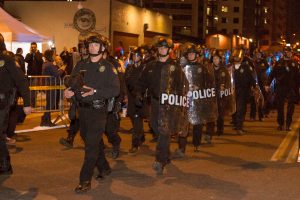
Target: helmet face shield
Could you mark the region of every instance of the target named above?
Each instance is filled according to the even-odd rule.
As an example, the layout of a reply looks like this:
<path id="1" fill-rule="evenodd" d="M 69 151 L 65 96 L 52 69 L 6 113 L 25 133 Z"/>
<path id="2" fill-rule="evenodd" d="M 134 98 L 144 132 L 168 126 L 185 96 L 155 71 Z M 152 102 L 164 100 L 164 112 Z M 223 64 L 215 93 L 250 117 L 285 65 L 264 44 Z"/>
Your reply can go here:
<path id="1" fill-rule="evenodd" d="M 153 38 L 155 39 L 154 47 L 155 46 L 158 52 L 158 56 L 161 57 L 165 57 L 169 55 L 171 50 L 172 48 L 173 50 L 174 45 L 172 40 L 161 36 Z"/>
<path id="2" fill-rule="evenodd" d="M 196 61 L 199 55 L 200 55 L 200 51 L 198 47 L 195 44 L 191 43 L 185 43 L 182 48 L 183 54 L 183 55 L 188 61 L 192 62 Z"/>

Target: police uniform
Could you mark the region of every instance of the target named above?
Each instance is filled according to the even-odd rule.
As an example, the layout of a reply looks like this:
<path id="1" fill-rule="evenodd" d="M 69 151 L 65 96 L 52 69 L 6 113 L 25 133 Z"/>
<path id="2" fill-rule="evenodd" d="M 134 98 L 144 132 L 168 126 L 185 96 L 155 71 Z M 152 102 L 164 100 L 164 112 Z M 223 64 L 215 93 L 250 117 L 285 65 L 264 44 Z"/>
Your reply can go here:
<path id="1" fill-rule="evenodd" d="M 176 134 L 167 131 L 163 128 L 170 128 L 168 127 L 159 127 L 159 105 L 161 77 L 161 71 L 165 66 L 171 65 L 175 67 L 174 71 L 175 70 L 181 71 L 181 66 L 180 66 L 169 58 L 166 62 L 154 61 L 148 64 L 144 71 L 142 73 L 138 83 L 137 88 L 138 94 L 143 94 L 147 88 L 150 93 L 151 97 L 151 114 L 150 119 L 152 128 L 154 132 L 158 134 L 158 137 L 156 149 L 156 161 L 162 165 L 161 171 L 165 165 L 169 162 L 170 158 L 170 140 L 171 134 Z M 186 147 L 179 146 L 179 149 L 182 149 Z M 183 145 L 180 141 L 178 145 Z M 187 84 L 186 84 L 188 89 L 188 82 Z M 139 105 L 143 105 L 140 102 Z"/>
<path id="2" fill-rule="evenodd" d="M 295 61 L 288 59 L 281 59 L 275 64 L 274 68 L 271 72 L 268 81 L 269 86 L 274 78 L 276 80 L 275 91 L 275 99 L 277 103 L 277 107 L 278 117 L 277 115 L 278 129 L 283 131 L 284 121 L 286 126 L 286 130 L 290 130 L 290 128 L 292 121 L 292 117 L 294 112 L 296 97 L 296 93 L 295 89 L 297 85 L 299 71 L 298 70 L 297 64 Z M 284 104 L 286 98 L 288 101 L 286 117 L 286 121 L 284 115 Z"/>
<path id="3" fill-rule="evenodd" d="M 253 72 L 253 68 L 250 64 L 248 59 L 244 59 L 240 64 L 235 64 L 234 68 L 234 78 L 236 97 L 236 112 L 233 117 L 233 119 L 235 127 L 239 134 L 243 134 L 244 133 L 243 128 L 243 123 L 245 119 L 246 109 L 248 99 L 249 100 L 251 92 L 251 88 L 255 87 L 256 83 L 256 80 L 254 79 Z"/>
<path id="4" fill-rule="evenodd" d="M 121 138 L 118 133 L 119 127 L 120 127 L 120 123 L 121 117 L 120 119 L 119 113 L 121 109 L 122 101 L 123 103 L 126 93 L 126 89 L 124 77 L 124 73 L 118 71 L 118 76 L 120 83 L 120 92 L 119 96 L 115 97 L 112 111 L 109 112 L 107 118 L 107 122 L 105 130 L 105 134 L 108 138 L 108 142 L 111 143 L 113 148 L 111 154 L 112 158 L 115 159 L 119 157 L 120 150 Z M 117 69 L 119 65 L 119 64 L 114 58 L 110 56 L 107 60 L 111 63 L 112 63 L 115 69 Z"/>
<path id="5" fill-rule="evenodd" d="M 119 95 L 120 87 L 117 71 L 115 69 L 107 60 L 101 59 L 97 62 L 91 62 L 90 60 L 79 62 L 73 70 L 72 75 L 84 71 L 84 76 L 83 80 L 85 85 L 94 89 L 94 94 L 83 98 L 79 102 L 79 112 L 80 132 L 85 144 L 85 156 L 83 165 L 80 174 L 80 185 L 74 190 L 81 192 L 90 188 L 90 183 L 95 165 L 101 175 L 103 170 L 109 169 L 109 165 L 105 157 L 103 149 L 103 143 L 101 139 L 104 132 L 107 118 L 107 101 L 111 98 Z"/>
<path id="6" fill-rule="evenodd" d="M 141 63 L 134 63 L 136 64 L 129 65 L 126 70 L 125 75 L 125 82 L 127 87 L 128 95 L 128 104 L 127 113 L 131 120 L 133 126 L 132 143 L 132 147 L 129 151 L 129 153 L 136 153 L 139 147 L 145 140 L 143 125 L 143 106 L 138 108 L 135 104 L 135 97 L 136 95 L 135 90 L 137 83 L 138 85 L 138 80 L 141 74 L 143 69 Z M 141 54 L 140 57 L 142 56 Z"/>
<path id="7" fill-rule="evenodd" d="M 30 106 L 30 94 L 29 89 L 28 82 L 23 73 L 17 68 L 14 60 L 8 56 L 4 52 L 0 52 L 0 79 L 2 83 L 0 85 L 0 160 L 0 174 L 11 174 L 12 172 L 9 153 L 6 144 L 6 137 L 3 132 L 4 127 L 7 122 L 9 109 L 11 103 L 13 90 L 15 86 L 17 87 L 19 92 L 23 98 L 24 102 L 24 107 Z"/>
<path id="8" fill-rule="evenodd" d="M 267 71 L 269 68 L 268 61 L 267 63 L 266 59 L 260 59 L 256 61 L 256 66 L 257 78 L 258 84 L 263 96 L 264 100 L 264 104 L 265 104 L 262 110 L 258 110 L 259 112 L 259 118 L 261 118 L 268 114 L 270 109 L 271 105 L 268 95 L 268 93 L 265 89 L 264 86 L 267 85 L 268 79 Z M 255 116 L 256 114 L 257 113 L 253 114 Z"/>
<path id="9" fill-rule="evenodd" d="M 220 63 L 220 65 L 218 68 L 214 67 L 214 73 L 216 88 L 216 93 L 219 94 L 220 93 L 221 87 L 221 85 L 225 85 L 226 83 L 225 84 L 226 78 L 225 80 L 225 75 L 227 71 L 227 69 L 223 66 Z M 218 135 L 222 135 L 224 132 L 224 109 L 222 105 L 221 104 L 221 99 L 220 95 L 218 95 L 217 98 L 218 110 L 217 127 L 217 133 Z"/>

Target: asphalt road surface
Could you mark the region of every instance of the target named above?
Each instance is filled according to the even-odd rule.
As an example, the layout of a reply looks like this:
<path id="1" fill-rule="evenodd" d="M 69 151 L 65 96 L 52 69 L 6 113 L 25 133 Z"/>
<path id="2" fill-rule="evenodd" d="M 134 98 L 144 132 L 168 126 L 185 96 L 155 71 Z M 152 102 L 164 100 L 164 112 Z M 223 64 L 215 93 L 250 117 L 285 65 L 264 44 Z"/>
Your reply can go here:
<path id="1" fill-rule="evenodd" d="M 120 134 L 122 138 L 121 151 L 121 156 L 116 160 L 109 159 L 113 171 L 110 176 L 101 181 L 92 180 L 92 190 L 85 194 L 75 194 L 74 189 L 78 183 L 79 173 L 83 158 L 83 143 L 78 135 L 73 149 L 67 149 L 59 144 L 59 138 L 66 135 L 66 128 L 36 131 L 40 120 L 40 114 L 33 114 L 27 118 L 24 124 L 18 126 L 19 131 L 16 146 L 10 148 L 14 174 L 10 176 L 0 176 L 0 200 L 7 200 L 89 200 L 197 200 L 201 199 L 232 200 L 300 200 L 300 170 L 299 165 L 296 161 L 298 154 L 298 127 L 300 123 L 300 107 L 298 105 L 294 116 L 293 132 L 276 131 L 276 113 L 272 113 L 265 121 L 245 122 L 245 129 L 249 132 L 242 136 L 236 135 L 229 124 L 228 118 L 225 129 L 225 135 L 219 137 L 214 135 L 212 145 L 204 142 L 199 153 L 194 153 L 190 136 L 185 158 L 172 161 L 166 168 L 163 176 L 157 177 L 151 167 L 154 159 L 155 144 L 150 143 L 151 135 L 148 131 L 147 123 L 145 123 L 146 141 L 137 155 L 131 156 L 127 154 L 131 144 L 130 125 L 128 118 L 122 118 Z M 177 147 L 177 143 L 171 143 L 172 153 Z M 105 151 L 110 152 L 110 145 L 106 142 L 108 147 Z"/>

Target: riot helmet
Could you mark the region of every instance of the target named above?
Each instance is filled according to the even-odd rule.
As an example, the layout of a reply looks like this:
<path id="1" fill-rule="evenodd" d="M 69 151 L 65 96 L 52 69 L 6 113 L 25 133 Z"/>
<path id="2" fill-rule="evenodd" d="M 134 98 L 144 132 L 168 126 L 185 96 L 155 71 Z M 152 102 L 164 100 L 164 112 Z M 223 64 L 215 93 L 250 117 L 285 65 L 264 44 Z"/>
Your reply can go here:
<path id="1" fill-rule="evenodd" d="M 89 55 L 93 57 L 97 56 L 101 54 L 105 51 L 105 43 L 103 37 L 99 34 L 97 35 L 93 35 L 89 36 L 85 42 L 86 46 L 86 47 L 88 50 Z M 89 45 L 93 43 L 100 44 L 99 51 L 96 53 L 91 53 L 89 50 Z"/>
<path id="2" fill-rule="evenodd" d="M 159 36 L 155 44 L 155 45 L 157 49 L 161 47 L 163 47 L 168 48 L 167 52 L 164 54 L 160 53 L 158 49 L 158 56 L 160 57 L 164 57 L 168 56 L 171 50 L 174 46 L 173 41 L 170 39 L 160 36 L 160 38 Z"/>
<path id="3" fill-rule="evenodd" d="M 132 52 L 133 56 L 133 59 L 134 63 L 138 63 L 141 62 L 144 54 L 144 49 L 141 47 L 135 47 Z"/>
<path id="4" fill-rule="evenodd" d="M 195 44 L 191 43 L 185 43 L 183 46 L 183 54 L 186 59 L 190 62 L 195 62 L 197 59 L 200 53 L 200 50 L 199 49 Z"/>

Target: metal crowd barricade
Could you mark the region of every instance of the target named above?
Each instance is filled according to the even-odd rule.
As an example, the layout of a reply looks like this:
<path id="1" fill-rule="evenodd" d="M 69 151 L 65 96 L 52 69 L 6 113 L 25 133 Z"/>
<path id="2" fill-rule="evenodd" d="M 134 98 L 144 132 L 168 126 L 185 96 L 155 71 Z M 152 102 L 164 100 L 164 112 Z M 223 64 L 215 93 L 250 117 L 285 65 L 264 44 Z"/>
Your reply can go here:
<path id="1" fill-rule="evenodd" d="M 69 102 L 64 97 L 64 93 L 65 87 L 64 82 L 65 78 L 57 78 L 50 76 L 28 76 L 28 79 L 30 91 L 30 103 L 32 107 L 32 112 L 36 113 L 49 112 L 53 113 L 54 112 L 59 112 L 53 123 L 58 123 L 56 122 L 62 121 L 66 126 L 70 123 L 64 112 L 69 109 Z"/>

